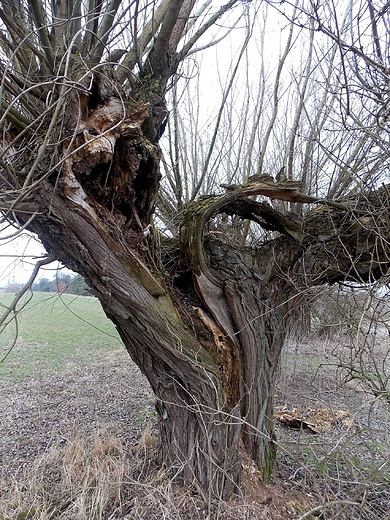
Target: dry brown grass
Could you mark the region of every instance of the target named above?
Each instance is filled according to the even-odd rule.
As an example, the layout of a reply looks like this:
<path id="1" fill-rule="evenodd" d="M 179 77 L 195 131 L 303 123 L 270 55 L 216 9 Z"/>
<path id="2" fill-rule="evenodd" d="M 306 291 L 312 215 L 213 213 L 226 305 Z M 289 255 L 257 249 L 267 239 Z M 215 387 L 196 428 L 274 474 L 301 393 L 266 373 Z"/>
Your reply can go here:
<path id="1" fill-rule="evenodd" d="M 164 473 L 158 470 L 156 454 L 157 449 L 156 437 L 148 426 L 142 435 L 138 446 L 128 449 L 118 438 L 107 432 L 100 431 L 90 435 L 83 434 L 77 431 L 61 446 L 53 447 L 28 466 L 14 479 L 9 477 L 1 482 L 3 498 L 0 504 L 0 518 L 20 520 L 30 519 L 39 520 L 57 519 L 80 520 L 162 518 L 172 518 L 172 513 L 179 514 L 174 518 L 183 518 L 179 513 L 181 502 L 186 501 L 185 493 L 173 497 L 172 484 Z"/>
<path id="2" fill-rule="evenodd" d="M 0 386 L 0 400 L 2 471 L 0 475 L 0 520 L 207 520 L 267 520 L 314 519 L 306 514 L 317 507 L 327 520 L 382 520 L 389 518 L 390 498 L 388 462 L 390 458 L 390 427 L 387 407 L 367 394 L 344 386 L 332 360 L 333 343 L 312 339 L 286 349 L 275 405 L 344 409 L 352 414 L 355 423 L 348 429 L 336 429 L 318 435 L 277 426 L 280 448 L 273 481 L 270 486 L 264 486 L 252 462 L 245 460 L 240 492 L 228 502 L 203 500 L 192 486 L 184 488 L 171 480 L 170 475 L 159 466 L 157 459 L 157 442 L 153 398 L 144 379 L 125 353 L 106 354 L 86 367 L 81 364 L 55 376 L 49 372 L 37 381 L 27 380 L 20 384 Z"/>
<path id="3" fill-rule="evenodd" d="M 131 474 L 134 461 L 124 450 L 120 440 L 102 431 L 88 437 L 76 432 L 61 446 L 54 447 L 39 457 L 14 480 L 8 478 L 3 484 L 4 497 L 1 506 L 0 518 L 32 518 L 36 519 L 63 518 L 82 520 L 104 518 L 104 514 L 115 503 L 121 503 L 123 483 L 127 474 Z M 8 488 L 4 489 L 6 483 Z"/>
<path id="4" fill-rule="evenodd" d="M 170 520 L 202 520 L 271 519 L 296 518 L 300 510 L 310 509 L 311 503 L 302 493 L 287 493 L 270 486 L 264 486 L 253 463 L 245 461 L 241 493 L 228 502 L 216 501 L 205 503 L 192 487 L 185 488 L 171 481 L 168 474 L 157 465 L 157 438 L 149 425 L 142 434 L 138 445 L 128 450 L 118 438 L 102 430 L 90 436 L 76 431 L 62 446 L 53 447 L 20 472 L 15 478 L 11 477 L 1 481 L 2 500 L 0 504 L 0 518 L 14 520 L 48 520 L 55 519 L 78 520 Z"/>

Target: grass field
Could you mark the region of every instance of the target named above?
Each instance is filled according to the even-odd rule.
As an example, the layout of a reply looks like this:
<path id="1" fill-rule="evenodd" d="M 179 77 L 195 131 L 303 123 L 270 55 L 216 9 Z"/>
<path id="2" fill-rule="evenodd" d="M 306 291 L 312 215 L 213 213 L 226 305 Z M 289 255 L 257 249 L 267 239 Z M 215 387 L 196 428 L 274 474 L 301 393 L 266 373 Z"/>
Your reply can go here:
<path id="1" fill-rule="evenodd" d="M 66 294 L 61 295 L 54 293 L 36 293 L 31 297 L 24 300 L 18 307 L 15 319 L 9 320 L 9 325 L 0 333 L 0 348 L 1 358 L 7 357 L 0 365 L 0 381 L 7 379 L 16 382 L 26 377 L 37 378 L 41 373 L 51 369 L 60 372 L 74 363 L 83 363 L 102 350 L 106 351 L 118 349 L 123 349 L 118 335 L 113 325 L 106 317 L 98 301 L 92 297 L 85 297 Z M 1 315 L 13 299 L 14 294 L 0 294 Z"/>

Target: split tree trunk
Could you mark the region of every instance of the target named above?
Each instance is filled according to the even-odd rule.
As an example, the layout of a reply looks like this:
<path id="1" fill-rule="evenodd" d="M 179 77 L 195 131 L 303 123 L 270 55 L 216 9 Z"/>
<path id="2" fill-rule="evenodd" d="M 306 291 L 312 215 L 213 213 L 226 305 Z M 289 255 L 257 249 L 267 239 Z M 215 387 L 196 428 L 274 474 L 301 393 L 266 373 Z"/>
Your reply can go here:
<path id="1" fill-rule="evenodd" d="M 244 255 L 230 246 L 211 240 L 208 246 L 208 256 L 213 259 L 210 271 L 219 276 L 218 289 L 220 296 L 217 306 L 209 305 L 204 291 L 200 289 L 196 273 L 188 273 L 188 290 L 169 292 L 161 276 L 154 272 L 137 256 L 130 254 L 128 243 L 113 242 L 103 226 L 92 218 L 90 209 L 78 206 L 60 191 L 54 194 L 42 185 L 41 196 L 42 208 L 50 206 L 50 214 L 36 219 L 32 227 L 38 233 L 47 249 L 69 267 L 82 274 L 101 303 L 107 315 L 114 323 L 130 355 L 147 377 L 156 396 L 156 408 L 159 420 L 161 459 L 180 480 L 198 485 L 203 492 L 226 498 L 239 482 L 241 467 L 240 439 L 242 439 L 247 454 L 256 461 L 266 480 L 270 476 L 275 456 L 272 413 L 276 372 L 284 337 L 286 306 L 281 304 L 286 297 L 284 284 L 262 283 L 262 275 L 255 256 L 246 251 Z M 185 302 L 186 296 L 192 301 L 189 307 Z M 226 322 L 219 309 L 224 309 Z"/>
<path id="2" fill-rule="evenodd" d="M 195 482 L 204 493 L 227 497 L 239 481 L 241 444 L 260 469 L 266 480 L 271 474 L 275 453 L 272 417 L 275 381 L 282 345 L 303 288 L 347 279 L 357 281 L 376 279 L 389 270 L 389 189 L 385 186 L 376 192 L 324 205 L 304 218 L 278 212 L 267 203 L 253 200 L 254 195 L 296 203 L 318 203 L 318 199 L 299 193 L 296 184 L 251 182 L 222 196 L 209 197 L 188 208 L 177 236 L 177 250 L 165 265 L 151 224 L 160 182 L 158 141 L 166 122 L 165 92 L 179 65 L 206 30 L 238 2 L 231 0 L 188 33 L 189 24 L 204 17 L 193 13 L 194 1 L 172 0 L 146 9 L 139 18 L 138 7 L 127 23 L 133 25 L 134 40 L 128 49 L 115 49 L 119 26 L 125 32 L 126 20 L 120 1 L 90 3 L 91 13 L 67 8 L 69 3 L 60 0 L 47 12 L 45 2 L 31 2 L 31 13 L 4 3 L 1 15 L 5 29 L 3 51 L 9 58 L 3 72 L 2 180 L 7 188 L 2 194 L 1 207 L 7 220 L 16 220 L 38 234 L 50 254 L 84 277 L 118 330 L 129 353 L 147 377 L 155 393 L 160 428 L 162 460 L 186 483 Z M 255 250 L 233 247 L 203 236 L 206 224 L 215 215 L 222 213 L 252 220 L 278 237 Z M 145 27 L 137 26 L 145 14 Z M 121 64 L 114 55 L 123 55 Z M 16 26 L 11 19 L 17 13 Z"/>
<path id="3" fill-rule="evenodd" d="M 159 186 L 159 150 L 154 137 L 164 115 L 160 106 L 137 103 L 126 107 L 117 98 L 109 97 L 87 112 L 84 100 L 67 121 L 73 137 L 64 141 L 62 170 L 36 184 L 32 200 L 26 199 L 19 208 L 37 215 L 28 228 L 38 234 L 49 253 L 83 276 L 115 325 L 129 353 L 148 379 L 155 394 L 159 420 L 161 460 L 180 478 L 188 484 L 195 483 L 203 493 L 226 498 L 239 483 L 241 467 L 241 442 L 250 458 L 256 461 L 265 481 L 270 477 L 275 457 L 273 410 L 275 382 L 282 346 L 297 304 L 299 291 L 306 286 L 360 276 L 370 278 L 379 276 L 389 265 L 385 243 L 377 241 L 378 233 L 368 217 L 357 218 L 355 211 L 341 205 L 315 212 L 302 222 L 295 217 L 279 213 L 267 204 L 254 202 L 250 197 L 257 194 L 297 202 L 309 202 L 314 200 L 286 186 L 249 185 L 226 195 L 210 197 L 192 205 L 184 216 L 175 252 L 170 259 L 171 273 L 169 277 L 160 257 L 151 222 Z M 258 251 L 234 247 L 204 235 L 205 226 L 212 217 L 222 212 L 252 219 L 264 227 L 281 233 L 280 237 L 264 244 Z M 340 241 L 340 229 L 344 230 L 344 242 Z M 375 243 L 376 257 L 370 251 Z"/>
<path id="4" fill-rule="evenodd" d="M 139 277 L 149 289 L 129 274 L 118 259 L 126 259 L 126 248 L 112 244 L 109 236 L 104 234 L 102 228 L 94 225 L 88 214 L 80 215 L 85 211 L 69 206 L 69 201 L 60 194 L 51 195 L 47 189 L 47 200 L 43 201 L 45 194 L 43 189 L 41 199 L 43 206 L 50 205 L 50 216 L 42 220 L 38 217 L 33 224 L 34 231 L 38 232 L 46 248 L 69 267 L 82 274 L 101 303 L 106 314 L 114 323 L 129 353 L 149 381 L 156 396 L 156 408 L 159 418 L 161 459 L 180 480 L 198 485 L 203 492 L 222 497 L 228 496 L 236 486 L 240 473 L 240 462 L 239 443 L 241 426 L 238 389 L 239 373 L 237 366 L 229 366 L 229 374 L 235 375 L 233 381 L 220 381 L 224 354 L 216 348 L 211 331 L 204 325 L 205 319 L 197 318 L 202 309 L 196 310 L 197 327 L 191 331 L 180 316 L 181 308 L 176 309 L 177 303 L 165 288 L 154 280 L 151 272 L 142 262 L 138 262 Z"/>

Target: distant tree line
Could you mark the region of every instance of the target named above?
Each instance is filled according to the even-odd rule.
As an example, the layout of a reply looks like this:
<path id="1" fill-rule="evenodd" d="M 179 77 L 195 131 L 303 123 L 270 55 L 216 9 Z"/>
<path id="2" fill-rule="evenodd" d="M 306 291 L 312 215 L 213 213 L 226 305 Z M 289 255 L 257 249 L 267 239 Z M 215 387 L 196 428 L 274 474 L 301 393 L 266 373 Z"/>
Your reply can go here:
<path id="1" fill-rule="evenodd" d="M 78 275 L 72 275 L 60 273 L 55 278 L 51 280 L 45 278 L 41 278 L 37 283 L 33 284 L 33 291 L 40 292 L 57 292 L 61 294 L 67 293 L 85 296 L 90 295 L 89 289 L 82 276 Z"/>
<path id="2" fill-rule="evenodd" d="M 66 293 L 84 296 L 90 295 L 89 289 L 82 276 L 78 275 L 72 275 L 63 273 L 59 273 L 54 279 L 41 278 L 39 281 L 33 284 L 32 288 L 34 292 L 56 292 L 61 294 Z M 12 282 L 5 288 L 6 292 L 18 292 L 20 289 L 22 284 Z"/>

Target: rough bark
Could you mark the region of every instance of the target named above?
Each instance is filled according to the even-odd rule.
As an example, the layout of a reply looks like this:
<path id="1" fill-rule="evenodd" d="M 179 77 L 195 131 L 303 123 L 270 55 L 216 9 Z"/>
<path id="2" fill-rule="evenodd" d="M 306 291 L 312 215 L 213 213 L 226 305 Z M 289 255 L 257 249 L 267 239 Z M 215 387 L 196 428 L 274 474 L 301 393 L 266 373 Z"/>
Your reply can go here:
<path id="1" fill-rule="evenodd" d="M 169 276 L 160 262 L 151 221 L 159 185 L 159 148 L 144 132 L 154 128 L 156 115 L 146 103 L 126 104 L 114 97 L 109 97 L 86 112 L 83 120 L 70 116 L 68 124 L 73 124 L 72 137 L 64 141 L 62 171 L 37 183 L 32 195 L 23 202 L 25 211 L 37 213 L 28 227 L 38 234 L 49 253 L 83 276 L 101 302 L 106 314 L 115 324 L 129 353 L 147 377 L 156 396 L 156 407 L 159 417 L 161 458 L 176 476 L 188 483 L 196 483 L 203 492 L 226 497 L 239 482 L 241 464 L 240 443 L 251 458 L 257 462 L 265 480 L 271 475 L 275 452 L 272 414 L 275 382 L 281 351 L 289 323 L 298 305 L 300 291 L 312 285 L 347 279 L 373 279 L 387 270 L 390 265 L 387 246 L 389 201 L 386 188 L 358 200 L 337 202 L 319 201 L 300 193 L 296 185 L 250 183 L 222 196 L 212 196 L 192 204 L 184 216 L 177 246 L 179 254 Z M 267 229 L 280 235 L 257 250 L 235 247 L 205 234 L 206 222 L 221 212 L 250 219 Z M 321 203 L 304 218 L 278 212 L 265 202 L 255 202 L 251 197 L 258 194 L 282 200 Z"/>
<path id="2" fill-rule="evenodd" d="M 50 216 L 36 219 L 32 228 L 38 233 L 46 247 L 69 267 L 83 274 L 94 293 L 99 299 L 107 315 L 115 324 L 129 353 L 148 379 L 156 396 L 156 407 L 159 417 L 162 461 L 178 476 L 187 482 L 199 484 L 201 490 L 208 490 L 218 496 L 227 496 L 238 481 L 240 465 L 240 455 L 237 449 L 240 429 L 238 408 L 232 403 L 227 403 L 226 392 L 220 378 L 221 356 L 212 339 L 211 331 L 203 325 L 207 322 L 198 307 L 199 320 L 197 330 L 191 332 L 185 325 L 175 308 L 172 297 L 139 259 L 131 258 L 136 264 L 129 275 L 126 269 L 129 256 L 122 245 L 115 244 L 102 227 L 97 225 L 83 209 L 68 205 L 69 201 L 60 194 L 52 195 L 50 188 L 41 193 L 41 208 L 50 204 Z M 197 335 L 204 335 L 204 340 L 199 339 Z"/>
<path id="3" fill-rule="evenodd" d="M 246 452 L 258 465 L 266 481 L 270 477 L 276 453 L 273 428 L 273 405 L 275 382 L 281 351 L 292 320 L 299 313 L 302 294 L 310 286 L 349 280 L 357 282 L 371 281 L 385 274 L 389 265 L 389 250 L 384 237 L 388 234 L 389 208 L 388 189 L 384 187 L 376 192 L 340 202 L 319 201 L 301 194 L 295 186 L 281 184 L 269 186 L 256 183 L 238 187 L 234 192 L 218 197 L 210 197 L 195 204 L 188 210 L 181 233 L 183 262 L 193 273 L 197 294 L 230 341 L 227 346 L 238 361 L 240 369 L 239 401 L 243 424 L 241 435 Z M 205 241 L 203 234 L 207 220 L 221 212 L 243 216 L 280 233 L 279 237 L 266 243 L 257 251 L 246 248 L 235 248 L 211 238 Z M 303 219 L 291 214 L 281 214 L 265 203 L 256 202 L 248 197 L 256 193 L 284 200 L 322 203 Z"/>
<path id="4" fill-rule="evenodd" d="M 188 2 L 176 1 L 161 22 L 161 39 L 151 53 L 153 68 L 146 66 L 141 75 L 142 84 L 127 97 L 120 97 L 108 69 L 100 69 L 94 76 L 88 91 L 79 80 L 78 87 L 62 98 L 62 127 L 54 117 L 48 125 L 50 132 L 34 135 L 31 155 L 19 149 L 12 168 L 3 168 L 2 178 L 17 194 L 8 202 L 2 200 L 2 208 L 9 220 L 16 218 L 39 236 L 50 255 L 83 276 L 117 328 L 129 353 L 148 379 L 155 393 L 160 432 L 161 460 L 185 483 L 196 483 L 203 493 L 226 497 L 239 482 L 241 463 L 241 446 L 258 465 L 265 480 L 271 475 L 275 451 L 272 415 L 275 380 L 284 339 L 299 303 L 301 291 L 311 286 L 343 280 L 373 280 L 389 269 L 389 200 L 387 188 L 342 201 L 322 201 L 300 193 L 297 183 L 251 182 L 221 196 L 210 196 L 191 205 L 184 215 L 179 236 L 173 238 L 172 256 L 165 262 L 161 256 L 152 223 L 160 182 L 158 136 L 165 116 L 164 93 L 167 80 L 176 66 L 170 59 L 171 46 L 183 28 L 174 23 L 175 14 L 188 7 Z M 275 238 L 255 250 L 230 245 L 205 234 L 206 224 L 220 212 L 248 219 L 275 233 Z M 304 218 L 276 211 L 268 203 L 252 200 L 255 195 L 291 202 L 317 204 Z"/>
<path id="5" fill-rule="evenodd" d="M 164 274 L 164 262 L 160 263 L 151 221 L 159 183 L 159 148 L 144 136 L 142 128 L 151 116 L 147 106 L 140 104 L 125 107 L 113 97 L 91 110 L 76 128 L 73 140 L 65 142 L 63 170 L 59 177 L 44 179 L 35 187 L 33 200 L 23 202 L 23 209 L 37 214 L 28 227 L 38 234 L 50 254 L 84 276 L 108 316 L 115 324 L 129 353 L 147 377 L 156 396 L 156 408 L 159 416 L 161 459 L 180 478 L 189 483 L 195 482 L 203 492 L 226 497 L 239 482 L 241 464 L 240 445 L 257 464 L 266 480 L 270 477 L 275 457 L 275 448 L 272 416 L 275 381 L 284 339 L 299 303 L 300 291 L 312 285 L 347 279 L 374 279 L 389 268 L 388 246 L 384 239 L 388 233 L 388 197 L 386 188 L 359 200 L 320 204 L 303 218 L 278 212 L 265 202 L 255 202 L 251 197 L 255 194 L 298 202 L 316 202 L 299 192 L 296 186 L 250 183 L 222 196 L 205 198 L 189 207 L 182 221 L 177 260 L 169 275 Z M 206 223 L 213 217 L 222 212 L 250 219 L 267 229 L 276 231 L 280 235 L 257 250 L 235 247 L 205 234 Z"/>

